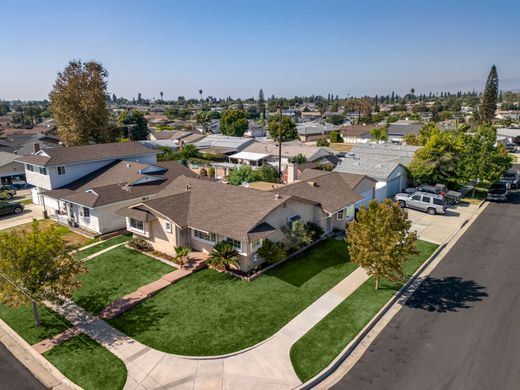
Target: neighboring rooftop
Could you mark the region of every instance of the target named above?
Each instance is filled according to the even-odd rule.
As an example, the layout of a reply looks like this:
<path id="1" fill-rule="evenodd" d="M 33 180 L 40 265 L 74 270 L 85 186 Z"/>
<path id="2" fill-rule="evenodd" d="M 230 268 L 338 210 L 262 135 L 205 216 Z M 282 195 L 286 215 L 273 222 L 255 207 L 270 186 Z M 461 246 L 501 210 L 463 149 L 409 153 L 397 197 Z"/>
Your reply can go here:
<path id="1" fill-rule="evenodd" d="M 159 152 L 150 149 L 138 142 L 119 142 L 117 143 L 110 143 L 78 146 L 45 148 L 35 154 L 23 156 L 17 160 L 21 162 L 41 166 L 49 166 L 109 159 L 122 159 L 134 156 L 156 154 Z"/>
<path id="2" fill-rule="evenodd" d="M 0 167 L 11 163 L 16 160 L 19 156 L 13 153 L 2 151 L 0 151 Z"/>
<path id="3" fill-rule="evenodd" d="M 195 145 L 202 153 L 205 149 L 212 148 L 222 148 L 230 152 L 234 151 L 236 152 L 240 151 L 253 142 L 255 142 L 250 138 L 229 136 L 217 134 L 212 134 L 207 136 L 203 139 L 195 143 Z"/>
<path id="4" fill-rule="evenodd" d="M 354 157 L 347 157 L 338 164 L 334 170 L 336 172 L 351 173 L 353 174 L 366 175 L 375 179 L 381 179 L 386 180 L 391 173 L 400 165 L 406 166 L 409 162 L 409 157 L 373 155 L 361 154 Z"/>
<path id="5" fill-rule="evenodd" d="M 326 155 L 333 154 L 329 149 L 321 147 L 310 146 L 298 141 L 293 141 L 290 143 L 282 143 L 282 158 L 291 158 L 301 154 L 305 156 L 308 161 L 313 161 Z M 242 151 L 274 156 L 278 156 L 278 144 L 271 142 L 265 142 L 255 141 L 242 150 Z"/>
<path id="6" fill-rule="evenodd" d="M 357 185 L 364 179 L 374 180 L 364 175 L 335 172 L 328 172 L 310 169 L 304 171 L 302 176 L 309 179 L 303 180 L 272 190 L 277 193 L 294 196 L 314 202 L 319 203 L 324 210 L 329 213 L 334 213 L 348 205 L 352 204 L 364 198 L 354 191 Z M 306 171 L 313 171 L 308 173 Z"/>
<path id="7" fill-rule="evenodd" d="M 372 156 L 408 157 L 411 160 L 416 150 L 420 149 L 420 146 L 406 145 L 398 145 L 390 143 L 358 143 L 353 146 L 350 153 L 355 155 L 368 154 Z"/>

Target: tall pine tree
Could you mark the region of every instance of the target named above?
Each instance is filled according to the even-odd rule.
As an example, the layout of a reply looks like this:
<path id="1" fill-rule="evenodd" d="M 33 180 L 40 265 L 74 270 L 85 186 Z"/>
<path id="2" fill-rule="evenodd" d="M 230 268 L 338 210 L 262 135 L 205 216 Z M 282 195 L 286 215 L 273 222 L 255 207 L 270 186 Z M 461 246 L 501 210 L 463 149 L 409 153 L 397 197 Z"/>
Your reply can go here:
<path id="1" fill-rule="evenodd" d="M 495 65 L 493 65 L 489 73 L 486 84 L 481 108 L 481 121 L 484 123 L 491 123 L 494 117 L 497 106 L 498 88 L 498 79 L 497 70 Z"/>

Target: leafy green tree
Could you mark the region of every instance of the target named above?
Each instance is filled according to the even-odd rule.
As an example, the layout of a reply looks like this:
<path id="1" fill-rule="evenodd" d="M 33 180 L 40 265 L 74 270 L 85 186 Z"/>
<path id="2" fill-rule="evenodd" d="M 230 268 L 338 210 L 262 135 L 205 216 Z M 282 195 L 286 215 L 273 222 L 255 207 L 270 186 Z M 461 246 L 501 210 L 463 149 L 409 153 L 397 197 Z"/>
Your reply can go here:
<path id="1" fill-rule="evenodd" d="M 300 153 L 299 154 L 291 158 L 290 161 L 297 164 L 302 164 L 306 162 L 307 160 L 306 156 Z"/>
<path id="2" fill-rule="evenodd" d="M 210 122 L 211 121 L 210 116 L 208 111 L 201 111 L 196 114 L 196 120 L 203 128 L 203 132 L 206 133 L 208 132 L 208 126 Z"/>
<path id="3" fill-rule="evenodd" d="M 143 112 L 135 109 L 130 111 L 123 111 L 119 114 L 118 119 L 118 124 L 127 130 L 123 134 L 124 138 L 128 138 L 133 141 L 141 140 L 145 140 L 149 133 L 148 125 Z"/>
<path id="4" fill-rule="evenodd" d="M 413 159 L 409 166 L 409 170 L 415 182 L 443 183 L 447 184 L 451 181 L 456 181 L 460 158 L 460 153 L 462 149 L 464 141 L 461 134 L 454 132 L 443 131 L 433 127 L 429 138 L 424 147 L 416 151 Z"/>
<path id="5" fill-rule="evenodd" d="M 330 143 L 337 143 L 342 142 L 341 134 L 335 131 L 332 131 L 330 134 Z"/>
<path id="6" fill-rule="evenodd" d="M 339 125 L 343 124 L 344 120 L 344 116 L 341 114 L 332 114 L 326 118 L 326 122 L 331 124 L 334 125 Z"/>
<path id="7" fill-rule="evenodd" d="M 370 130 L 371 137 L 375 140 L 379 142 L 386 141 L 388 140 L 388 133 L 386 128 L 385 127 L 381 127 L 379 128 L 374 128 Z"/>
<path id="8" fill-rule="evenodd" d="M 234 185 L 240 185 L 245 182 L 248 183 L 256 181 L 256 173 L 251 166 L 247 165 L 242 165 L 237 168 L 230 170 L 228 177 L 228 183 Z"/>
<path id="9" fill-rule="evenodd" d="M 256 180 L 261 181 L 273 183 L 279 183 L 281 182 L 278 171 L 275 167 L 269 164 L 266 163 L 262 165 L 256 170 Z"/>
<path id="10" fill-rule="evenodd" d="M 475 134 L 464 134 L 464 145 L 461 154 L 458 173 L 460 182 L 473 180 L 487 182 L 489 183 L 498 180 L 511 167 L 512 159 L 503 145 L 499 144 L 495 146 L 496 138 L 496 130 L 490 126 L 480 126 Z"/>
<path id="11" fill-rule="evenodd" d="M 402 138 L 402 142 L 407 145 L 420 145 L 420 141 L 418 136 L 414 134 L 408 133 L 409 134 L 405 134 Z"/>
<path id="12" fill-rule="evenodd" d="M 225 241 L 220 241 L 215 244 L 212 251 L 210 252 L 207 263 L 215 268 L 228 270 L 230 267 L 238 264 L 238 252 L 233 248 L 231 244 Z"/>
<path id="13" fill-rule="evenodd" d="M 292 119 L 286 116 L 282 116 L 282 124 L 281 128 L 282 136 L 282 142 L 293 140 L 298 137 L 297 129 L 295 124 Z M 280 116 L 276 115 L 269 118 L 268 128 L 269 136 L 273 139 L 278 141 L 280 138 L 280 122 L 279 117 Z"/>
<path id="14" fill-rule="evenodd" d="M 107 81 L 108 73 L 99 62 L 91 61 L 83 63 L 79 60 L 70 61 L 64 72 L 59 72 L 50 95 L 50 100 L 53 116 L 61 139 L 66 146 L 83 145 L 91 143 L 110 142 L 115 140 L 115 130 L 109 123 L 109 113 L 107 105 Z"/>
<path id="15" fill-rule="evenodd" d="M 248 128 L 247 114 L 243 110 L 231 109 L 223 112 L 220 122 L 220 127 L 222 134 L 227 135 L 233 136 L 237 136 L 241 137 L 245 132 Z"/>
<path id="16" fill-rule="evenodd" d="M 178 152 L 179 158 L 185 160 L 190 160 L 196 158 L 200 158 L 200 153 L 194 144 L 185 144 L 184 145 L 183 144 Z"/>
<path id="17" fill-rule="evenodd" d="M 328 147 L 329 145 L 329 143 L 326 138 L 321 138 L 316 141 L 316 146 L 321 147 Z"/>
<path id="18" fill-rule="evenodd" d="M 258 250 L 259 256 L 263 258 L 266 262 L 272 264 L 277 263 L 283 260 L 287 257 L 287 253 L 283 247 L 280 243 L 275 243 L 269 240 L 270 239 L 266 239 L 262 242 L 262 246 Z"/>
<path id="19" fill-rule="evenodd" d="M 346 236 L 351 261 L 361 267 L 370 275 L 374 276 L 376 291 L 379 287 L 381 277 L 391 281 L 396 281 L 404 279 L 403 263 L 413 254 L 417 253 L 415 245 L 417 238 L 415 232 L 410 232 L 411 224 L 406 211 L 390 199 L 386 199 L 382 204 L 374 200 L 369 201 L 368 208 L 362 207 L 359 211 L 355 220 L 348 225 Z"/>
<path id="20" fill-rule="evenodd" d="M 191 252 L 191 248 L 182 246 L 179 246 L 174 248 L 175 252 L 175 258 L 174 256 L 175 261 L 179 263 L 181 268 L 183 267 L 183 263 L 184 259 L 188 260 L 188 256 L 189 256 Z"/>
<path id="21" fill-rule="evenodd" d="M 493 65 L 490 71 L 487 79 L 480 112 L 480 118 L 483 123 L 491 123 L 495 115 L 495 112 L 497 108 L 498 86 L 499 83 L 496 66 Z"/>
<path id="22" fill-rule="evenodd" d="M 70 297 L 73 290 L 81 285 L 76 276 L 86 272 L 84 262 L 69 254 L 69 249 L 66 248 L 59 231 L 53 225 L 48 228 L 41 229 L 37 220 L 33 220 L 30 232 L 21 232 L 16 229 L 12 231 L 0 234 L 0 303 L 16 308 L 27 303 L 32 302 L 36 327 L 40 325 L 38 302 L 45 300 L 57 302 L 62 297 Z"/>
<path id="23" fill-rule="evenodd" d="M 285 238 L 284 240 L 286 248 L 289 248 L 289 251 L 295 251 L 306 245 L 310 244 L 313 240 L 313 234 L 312 230 L 307 227 L 303 222 L 297 221 L 292 224 L 292 226 L 282 226 L 281 229 L 284 234 Z"/>

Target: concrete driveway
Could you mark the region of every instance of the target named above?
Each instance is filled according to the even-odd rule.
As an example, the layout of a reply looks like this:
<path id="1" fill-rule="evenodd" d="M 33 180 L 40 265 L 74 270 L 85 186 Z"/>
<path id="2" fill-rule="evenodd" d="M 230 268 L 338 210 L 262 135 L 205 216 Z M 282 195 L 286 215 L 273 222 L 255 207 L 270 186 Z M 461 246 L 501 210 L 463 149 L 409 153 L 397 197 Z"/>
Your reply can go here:
<path id="1" fill-rule="evenodd" d="M 420 239 L 440 244 L 444 242 L 461 227 L 461 226 L 476 210 L 479 206 L 463 202 L 456 206 L 452 206 L 446 210 L 446 214 L 442 215 L 429 215 L 424 212 L 408 209 L 409 217 L 412 222 L 412 230 L 416 231 Z"/>
<path id="2" fill-rule="evenodd" d="M 0 230 L 2 230 L 21 225 L 27 223 L 31 222 L 33 218 L 39 219 L 43 218 L 42 211 L 43 211 L 43 207 L 39 205 L 30 204 L 25 206 L 24 210 L 21 214 L 17 215 L 14 214 L 0 217 Z"/>

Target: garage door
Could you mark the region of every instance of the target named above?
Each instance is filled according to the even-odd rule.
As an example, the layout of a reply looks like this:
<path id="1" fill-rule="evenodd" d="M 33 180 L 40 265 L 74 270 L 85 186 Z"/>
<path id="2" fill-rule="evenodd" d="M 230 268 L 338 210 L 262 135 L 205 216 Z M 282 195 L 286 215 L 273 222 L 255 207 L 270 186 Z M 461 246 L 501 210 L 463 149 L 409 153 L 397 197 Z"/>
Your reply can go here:
<path id="1" fill-rule="evenodd" d="M 393 178 L 387 182 L 387 192 L 386 196 L 389 197 L 393 197 L 393 196 L 401 191 L 401 177 L 400 176 Z"/>

